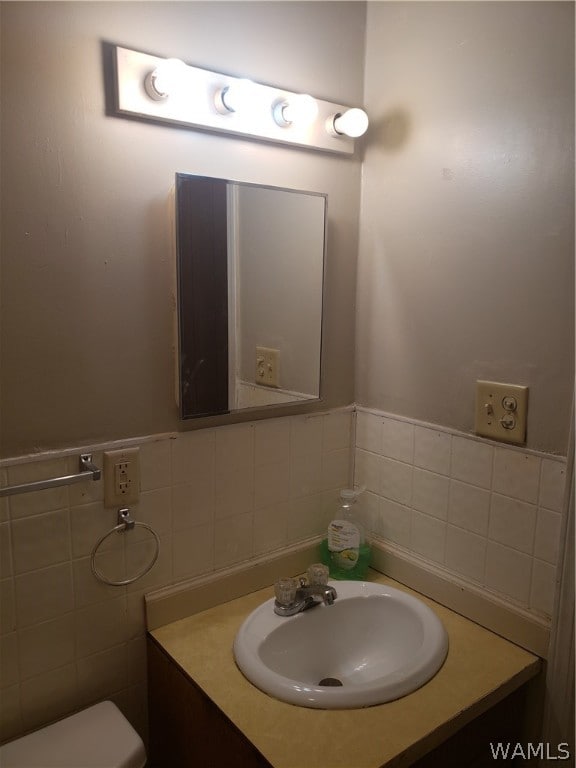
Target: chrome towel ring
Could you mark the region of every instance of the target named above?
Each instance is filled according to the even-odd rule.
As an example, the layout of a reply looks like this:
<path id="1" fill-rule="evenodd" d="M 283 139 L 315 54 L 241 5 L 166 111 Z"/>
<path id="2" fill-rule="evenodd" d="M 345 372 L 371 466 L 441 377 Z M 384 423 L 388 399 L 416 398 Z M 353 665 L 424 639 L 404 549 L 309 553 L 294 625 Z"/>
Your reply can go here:
<path id="1" fill-rule="evenodd" d="M 131 519 L 128 508 L 118 509 L 118 524 L 99 539 L 93 549 L 91 554 L 90 563 L 93 575 L 102 583 L 113 586 L 125 586 L 133 583 L 150 571 L 156 562 L 160 551 L 160 543 L 159 538 L 155 531 L 146 523 L 138 522 Z M 133 529 L 135 526 L 145 528 L 150 532 L 154 538 L 156 547 L 151 562 L 142 570 L 132 577 L 122 580 L 112 580 L 107 578 L 97 567 L 95 563 L 95 559 L 98 549 L 106 539 L 114 533 L 126 532 Z"/>

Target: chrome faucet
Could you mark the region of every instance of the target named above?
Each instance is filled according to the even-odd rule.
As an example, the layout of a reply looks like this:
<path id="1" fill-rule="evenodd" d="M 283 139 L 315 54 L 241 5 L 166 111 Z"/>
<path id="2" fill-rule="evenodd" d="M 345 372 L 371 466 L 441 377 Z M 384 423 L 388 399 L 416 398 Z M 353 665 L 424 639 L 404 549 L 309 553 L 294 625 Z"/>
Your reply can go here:
<path id="1" fill-rule="evenodd" d="M 274 611 L 277 615 L 285 617 L 292 616 L 298 613 L 321 604 L 332 605 L 337 596 L 335 588 L 327 584 L 328 574 L 328 568 L 320 564 L 314 564 L 307 569 L 308 582 L 304 577 L 298 580 L 291 578 L 280 579 L 275 586 L 275 594 Z"/>

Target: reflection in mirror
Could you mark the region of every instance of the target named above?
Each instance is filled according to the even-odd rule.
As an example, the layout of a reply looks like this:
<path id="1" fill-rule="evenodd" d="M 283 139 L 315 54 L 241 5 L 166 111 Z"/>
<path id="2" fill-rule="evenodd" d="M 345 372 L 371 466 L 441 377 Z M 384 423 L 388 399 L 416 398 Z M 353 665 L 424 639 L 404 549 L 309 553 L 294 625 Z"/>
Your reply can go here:
<path id="1" fill-rule="evenodd" d="M 176 174 L 176 211 L 179 321 L 179 394 L 182 419 L 319 399 L 320 377 L 323 273 L 325 240 L 326 195 L 182 174 Z"/>

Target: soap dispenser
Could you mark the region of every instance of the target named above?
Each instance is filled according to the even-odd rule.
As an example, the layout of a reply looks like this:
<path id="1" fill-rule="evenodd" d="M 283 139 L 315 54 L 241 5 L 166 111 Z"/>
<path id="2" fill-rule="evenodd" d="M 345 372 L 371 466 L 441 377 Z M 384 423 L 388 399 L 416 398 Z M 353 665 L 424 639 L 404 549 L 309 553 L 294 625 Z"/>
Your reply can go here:
<path id="1" fill-rule="evenodd" d="M 335 579 L 350 580 L 364 580 L 366 576 L 370 560 L 370 547 L 366 540 L 364 529 L 357 508 L 357 499 L 364 489 L 357 490 L 347 489 L 341 490 L 338 506 L 334 519 L 329 524 L 326 538 L 321 545 L 323 562 L 329 567 L 331 577 Z"/>

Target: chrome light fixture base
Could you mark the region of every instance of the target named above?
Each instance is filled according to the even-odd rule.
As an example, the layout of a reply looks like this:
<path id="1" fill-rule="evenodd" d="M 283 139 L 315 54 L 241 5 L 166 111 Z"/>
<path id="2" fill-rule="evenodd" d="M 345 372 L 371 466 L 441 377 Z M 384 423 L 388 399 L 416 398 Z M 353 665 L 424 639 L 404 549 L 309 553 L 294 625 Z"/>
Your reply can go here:
<path id="1" fill-rule="evenodd" d="M 336 131 L 327 130 L 327 126 L 334 123 L 335 117 L 347 112 L 349 107 L 304 95 L 191 66 L 175 59 L 165 59 L 114 45 L 115 77 L 115 102 L 114 115 L 119 116 L 136 116 L 141 119 L 236 135 L 267 141 L 345 154 L 354 153 L 354 139 Z M 318 109 L 310 111 L 300 119 L 296 111 L 294 118 L 285 119 L 286 106 L 304 98 L 313 101 Z M 247 87 L 249 83 L 250 98 L 238 102 L 228 97 Z"/>

